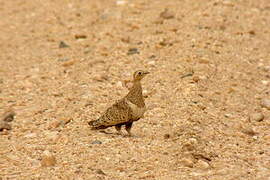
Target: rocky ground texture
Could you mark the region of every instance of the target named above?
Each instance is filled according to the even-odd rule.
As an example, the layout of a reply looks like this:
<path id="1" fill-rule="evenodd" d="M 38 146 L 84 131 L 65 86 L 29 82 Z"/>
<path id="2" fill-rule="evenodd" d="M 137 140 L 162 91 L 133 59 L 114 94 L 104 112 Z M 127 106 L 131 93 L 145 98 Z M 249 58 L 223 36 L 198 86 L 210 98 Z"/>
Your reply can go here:
<path id="1" fill-rule="evenodd" d="M 62 179 L 66 180 L 101 179 L 116 180 L 120 179 L 201 180 L 267 180 L 270 176 L 270 14 L 270 0 L 211 0 L 207 1 L 189 0 L 105 0 L 93 1 L 71 0 L 24 1 L 16 0 L 8 1 L 0 0 L 0 155 L 0 179 Z M 144 69 L 152 72 L 142 81 L 148 109 L 144 118 L 135 123 L 132 130 L 134 137 L 118 136 L 114 128 L 107 129 L 105 133 L 90 130 L 86 122 L 96 118 L 109 106 L 128 92 L 127 88 L 122 86 L 122 81 L 130 79 L 133 72 L 139 69 Z"/>

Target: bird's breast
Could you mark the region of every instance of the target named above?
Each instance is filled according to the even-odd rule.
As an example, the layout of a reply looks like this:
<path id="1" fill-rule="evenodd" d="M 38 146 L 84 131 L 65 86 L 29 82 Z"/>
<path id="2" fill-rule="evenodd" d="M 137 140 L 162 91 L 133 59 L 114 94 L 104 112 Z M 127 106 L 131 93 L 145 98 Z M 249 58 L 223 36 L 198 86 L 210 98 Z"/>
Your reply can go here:
<path id="1" fill-rule="evenodd" d="M 132 111 L 132 119 L 134 120 L 138 120 L 136 119 L 142 118 L 146 110 L 146 109 L 145 105 L 144 107 L 139 107 L 135 104 L 127 100 L 127 104 L 128 104 Z"/>

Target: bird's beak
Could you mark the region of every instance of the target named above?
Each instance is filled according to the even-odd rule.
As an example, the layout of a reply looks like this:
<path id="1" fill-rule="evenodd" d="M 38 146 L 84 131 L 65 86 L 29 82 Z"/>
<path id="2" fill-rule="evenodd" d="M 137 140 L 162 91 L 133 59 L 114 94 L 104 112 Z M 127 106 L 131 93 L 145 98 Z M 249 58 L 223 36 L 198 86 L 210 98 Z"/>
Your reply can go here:
<path id="1" fill-rule="evenodd" d="M 151 72 L 145 71 L 144 74 L 149 74 Z"/>

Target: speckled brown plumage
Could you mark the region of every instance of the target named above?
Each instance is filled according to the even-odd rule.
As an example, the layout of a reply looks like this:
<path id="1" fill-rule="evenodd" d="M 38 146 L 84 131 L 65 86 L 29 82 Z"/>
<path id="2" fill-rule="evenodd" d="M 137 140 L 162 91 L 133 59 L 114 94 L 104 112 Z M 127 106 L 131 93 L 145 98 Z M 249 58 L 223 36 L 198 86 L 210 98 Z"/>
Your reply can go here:
<path id="1" fill-rule="evenodd" d="M 121 133 L 121 126 L 124 125 L 129 135 L 131 135 L 130 131 L 132 126 L 132 123 L 142 118 L 145 111 L 146 110 L 144 100 L 142 93 L 142 87 L 140 82 L 146 74 L 150 73 L 148 72 L 140 70 L 136 71 L 133 75 L 133 85 L 130 89 L 128 94 L 123 98 L 119 100 L 105 111 L 97 120 L 90 121 L 88 124 L 93 128 L 91 129 L 105 129 L 112 126 L 115 126 L 116 130 L 120 133 Z"/>

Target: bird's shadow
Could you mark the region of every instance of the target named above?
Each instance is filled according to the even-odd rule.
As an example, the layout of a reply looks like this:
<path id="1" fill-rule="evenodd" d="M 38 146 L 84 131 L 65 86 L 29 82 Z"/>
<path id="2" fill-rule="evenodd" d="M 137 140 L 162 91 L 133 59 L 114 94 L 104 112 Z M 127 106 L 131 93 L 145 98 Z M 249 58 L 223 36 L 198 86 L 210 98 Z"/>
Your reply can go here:
<path id="1" fill-rule="evenodd" d="M 116 137 L 131 138 L 139 138 L 139 136 L 131 135 L 131 136 L 127 134 L 121 134 L 112 132 L 108 132 L 104 130 L 100 130 L 99 132 L 107 135 L 111 135 L 112 137 Z"/>

